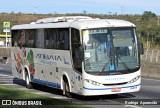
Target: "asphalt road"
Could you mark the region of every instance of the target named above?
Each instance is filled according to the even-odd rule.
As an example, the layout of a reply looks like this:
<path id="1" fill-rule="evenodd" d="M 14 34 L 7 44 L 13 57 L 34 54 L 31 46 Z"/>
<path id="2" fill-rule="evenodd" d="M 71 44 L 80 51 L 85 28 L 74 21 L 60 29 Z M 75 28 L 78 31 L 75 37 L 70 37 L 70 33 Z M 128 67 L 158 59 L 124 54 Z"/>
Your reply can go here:
<path id="1" fill-rule="evenodd" d="M 141 89 L 139 92 L 133 93 L 119 94 L 118 96 L 112 95 L 103 96 L 93 97 L 85 97 L 74 95 L 73 94 L 73 98 L 67 98 L 63 96 L 62 95 L 62 91 L 55 89 L 35 84 L 35 89 L 26 89 L 25 86 L 25 82 L 19 79 L 14 78 L 11 73 L 11 66 L 7 64 L 0 64 L 0 85 L 9 85 L 18 88 L 22 90 L 28 90 L 33 93 L 38 94 L 44 95 L 53 98 L 62 99 L 74 103 L 86 105 L 91 107 L 102 108 L 125 108 L 123 107 L 130 108 L 149 108 L 153 107 L 156 108 L 160 108 L 160 105 L 136 105 L 136 102 L 140 103 L 141 102 L 151 102 L 155 100 L 155 102 L 160 103 L 160 80 L 158 80 L 142 78 L 142 84 Z M 145 100 L 146 99 L 148 100 Z"/>

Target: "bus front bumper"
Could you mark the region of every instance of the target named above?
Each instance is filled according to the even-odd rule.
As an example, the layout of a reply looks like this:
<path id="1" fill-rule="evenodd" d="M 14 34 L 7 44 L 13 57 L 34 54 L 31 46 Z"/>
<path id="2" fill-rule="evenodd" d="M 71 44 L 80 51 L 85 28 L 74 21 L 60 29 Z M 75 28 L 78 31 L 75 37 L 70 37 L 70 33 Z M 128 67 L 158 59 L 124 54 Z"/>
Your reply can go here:
<path id="1" fill-rule="evenodd" d="M 93 88 L 83 87 L 83 95 L 85 96 L 89 96 L 102 95 L 117 94 L 125 93 L 136 92 L 140 90 L 140 86 L 142 85 L 139 84 L 134 84 L 136 85 L 125 86 L 119 87 L 115 87 L 101 88 Z"/>

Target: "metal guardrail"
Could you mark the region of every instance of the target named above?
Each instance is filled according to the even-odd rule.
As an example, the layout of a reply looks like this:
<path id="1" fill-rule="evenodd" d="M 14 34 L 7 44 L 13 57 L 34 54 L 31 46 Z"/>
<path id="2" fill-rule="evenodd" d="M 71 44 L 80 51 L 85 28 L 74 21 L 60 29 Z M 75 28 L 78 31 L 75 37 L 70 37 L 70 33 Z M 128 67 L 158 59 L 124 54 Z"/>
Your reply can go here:
<path id="1" fill-rule="evenodd" d="M 151 50 L 150 49 L 146 49 L 145 53 L 143 53 L 145 54 L 141 56 L 141 60 L 144 62 L 158 63 L 160 63 L 160 50 L 159 49 L 155 49 Z"/>
<path id="2" fill-rule="evenodd" d="M 152 78 L 160 79 L 160 50 L 158 49 L 146 49 L 144 55 L 141 56 L 141 62 L 142 60 L 141 66 L 142 72 L 142 76 Z"/>

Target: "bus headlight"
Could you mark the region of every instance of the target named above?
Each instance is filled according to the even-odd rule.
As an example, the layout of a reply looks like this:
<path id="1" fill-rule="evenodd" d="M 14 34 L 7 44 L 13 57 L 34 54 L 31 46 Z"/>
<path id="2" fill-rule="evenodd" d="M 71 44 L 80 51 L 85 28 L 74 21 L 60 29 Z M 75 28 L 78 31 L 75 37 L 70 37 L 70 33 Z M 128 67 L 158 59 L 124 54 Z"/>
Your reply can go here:
<path id="1" fill-rule="evenodd" d="M 128 82 L 128 84 L 136 82 L 140 77 L 141 76 L 138 76 L 132 79 L 132 80 Z"/>
<path id="2" fill-rule="evenodd" d="M 101 83 L 91 80 L 87 79 L 83 80 L 89 83 L 97 86 L 101 85 Z"/>

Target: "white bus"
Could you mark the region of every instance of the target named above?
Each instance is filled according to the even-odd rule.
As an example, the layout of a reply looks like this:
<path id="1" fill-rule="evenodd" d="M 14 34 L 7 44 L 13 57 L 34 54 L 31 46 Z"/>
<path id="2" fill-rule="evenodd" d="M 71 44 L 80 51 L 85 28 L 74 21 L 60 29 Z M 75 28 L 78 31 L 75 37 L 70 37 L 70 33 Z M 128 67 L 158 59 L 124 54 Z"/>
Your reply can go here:
<path id="1" fill-rule="evenodd" d="M 111 19 L 94 19 L 90 17 L 84 16 L 67 16 L 65 17 L 58 17 L 41 19 L 35 22 L 29 23 L 31 24 L 16 25 L 12 27 L 12 46 L 11 50 L 12 66 L 12 72 L 15 77 L 20 78 L 26 81 L 26 87 L 31 88 L 34 82 L 36 83 L 57 88 L 63 90 L 63 95 L 69 96 L 73 93 L 85 96 L 104 95 L 111 94 L 115 94 L 135 92 L 140 90 L 141 82 L 140 55 L 143 51 L 143 49 L 138 42 L 136 34 L 136 29 L 135 25 L 127 21 Z"/>

